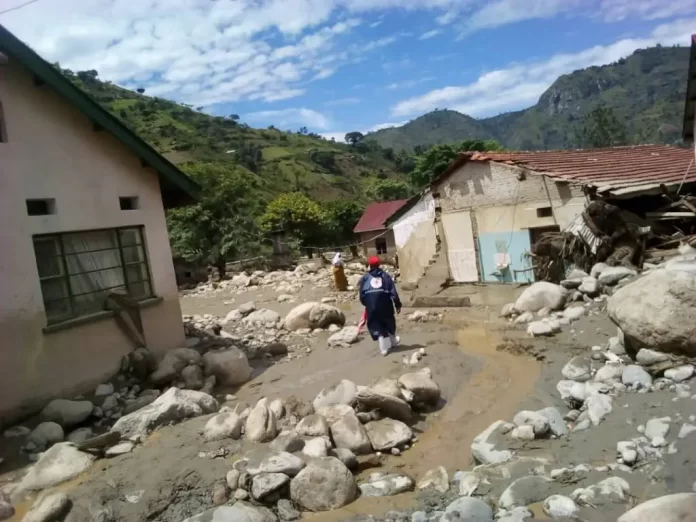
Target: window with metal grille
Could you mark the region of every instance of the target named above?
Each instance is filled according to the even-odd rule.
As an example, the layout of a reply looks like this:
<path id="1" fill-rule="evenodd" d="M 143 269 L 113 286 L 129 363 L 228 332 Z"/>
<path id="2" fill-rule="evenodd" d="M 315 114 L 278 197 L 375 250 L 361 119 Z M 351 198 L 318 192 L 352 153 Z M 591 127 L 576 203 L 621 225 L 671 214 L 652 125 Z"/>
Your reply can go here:
<path id="1" fill-rule="evenodd" d="M 105 310 L 105 302 L 110 292 L 126 294 L 137 302 L 153 296 L 150 272 L 143 237 L 143 227 L 128 227 L 34 236 L 33 241 L 46 315 L 49 324 L 54 324 Z"/>
<path id="2" fill-rule="evenodd" d="M 387 242 L 385 238 L 376 238 L 375 243 L 376 251 L 378 255 L 382 255 L 387 254 Z"/>

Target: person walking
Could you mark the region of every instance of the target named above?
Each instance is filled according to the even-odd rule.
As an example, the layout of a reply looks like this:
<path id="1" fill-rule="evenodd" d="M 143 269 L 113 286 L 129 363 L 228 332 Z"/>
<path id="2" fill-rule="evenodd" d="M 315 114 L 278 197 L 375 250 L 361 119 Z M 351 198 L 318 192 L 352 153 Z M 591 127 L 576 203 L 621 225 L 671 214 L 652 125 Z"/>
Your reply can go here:
<path id="1" fill-rule="evenodd" d="M 396 335 L 396 324 L 395 313 L 400 314 L 402 306 L 396 287 L 391 277 L 379 267 L 380 261 L 378 257 L 374 256 L 368 259 L 369 272 L 363 275 L 359 283 L 360 295 L 360 302 L 365 307 L 367 316 L 367 328 L 373 340 L 378 342 L 380 353 L 384 356 L 388 355 L 390 349 L 397 346 L 400 340 Z"/>
<path id="2" fill-rule="evenodd" d="M 336 252 L 332 260 L 334 285 L 335 285 L 337 291 L 346 291 L 348 286 L 348 282 L 345 275 L 344 264 L 342 257 L 341 251 L 336 251 Z"/>

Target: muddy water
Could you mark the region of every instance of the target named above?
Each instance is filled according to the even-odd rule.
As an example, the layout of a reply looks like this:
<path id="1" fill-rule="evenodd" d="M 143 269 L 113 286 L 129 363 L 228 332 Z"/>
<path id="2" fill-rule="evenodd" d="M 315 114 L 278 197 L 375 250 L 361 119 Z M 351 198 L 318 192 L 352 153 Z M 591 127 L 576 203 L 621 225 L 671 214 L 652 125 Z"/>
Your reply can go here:
<path id="1" fill-rule="evenodd" d="M 451 398 L 433 420 L 414 446 L 400 457 L 391 459 L 384 469 L 407 473 L 417 480 L 428 470 L 443 464 L 451 475 L 455 470 L 470 469 L 473 464 L 470 449 L 472 439 L 496 420 L 512 418 L 520 401 L 533 392 L 541 371 L 539 364 L 530 358 L 516 356 L 495 349 L 500 341 L 496 332 L 490 331 L 484 323 L 475 323 L 458 331 L 457 339 L 459 350 L 482 361 L 483 367 Z M 417 507 L 416 492 L 393 497 L 381 498 L 361 498 L 342 509 L 307 516 L 313 521 L 334 521 L 361 514 L 381 515 L 390 510 L 407 510 Z"/>

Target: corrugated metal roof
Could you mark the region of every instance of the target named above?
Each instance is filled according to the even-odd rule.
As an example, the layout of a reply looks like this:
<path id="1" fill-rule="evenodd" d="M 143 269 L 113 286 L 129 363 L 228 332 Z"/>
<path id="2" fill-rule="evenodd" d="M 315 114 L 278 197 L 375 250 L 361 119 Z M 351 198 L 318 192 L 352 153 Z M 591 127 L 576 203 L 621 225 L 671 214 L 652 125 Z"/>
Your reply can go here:
<path id="1" fill-rule="evenodd" d="M 385 222 L 390 217 L 405 204 L 410 200 L 406 199 L 393 201 L 372 203 L 368 205 L 354 229 L 354 233 L 360 233 L 385 229 Z"/>
<path id="2" fill-rule="evenodd" d="M 484 152 L 464 153 L 451 167 L 463 165 L 467 161 L 493 161 L 518 166 L 561 180 L 597 188 L 597 193 L 609 193 L 615 196 L 658 189 L 662 185 L 678 185 L 682 183 L 696 182 L 696 167 L 694 163 L 694 153 L 693 149 L 662 145 L 639 145 L 604 149 L 526 152 Z M 447 172 L 451 173 L 453 169 L 449 168 Z"/>

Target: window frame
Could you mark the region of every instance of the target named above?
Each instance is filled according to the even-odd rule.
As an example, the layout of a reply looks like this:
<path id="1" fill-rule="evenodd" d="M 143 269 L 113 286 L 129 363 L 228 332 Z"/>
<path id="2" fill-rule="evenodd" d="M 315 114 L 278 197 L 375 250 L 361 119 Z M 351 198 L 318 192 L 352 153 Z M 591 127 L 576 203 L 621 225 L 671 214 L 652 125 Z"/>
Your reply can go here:
<path id="1" fill-rule="evenodd" d="M 378 256 L 379 255 L 387 255 L 388 253 L 388 243 L 386 239 L 387 238 L 376 238 L 375 241 L 375 250 Z M 381 245 L 383 245 L 383 251 L 379 250 Z"/>
<path id="2" fill-rule="evenodd" d="M 536 212 L 537 218 L 543 219 L 544 218 L 549 218 L 553 217 L 553 207 L 551 206 L 547 206 L 545 207 L 538 207 L 536 208 Z"/>
<path id="3" fill-rule="evenodd" d="M 59 301 L 68 302 L 68 312 L 54 318 L 46 314 L 47 328 L 53 327 L 69 322 L 82 320 L 87 317 L 104 313 L 106 309 L 82 313 L 76 312 L 76 297 L 104 293 L 117 288 L 125 288 L 127 293 L 128 297 L 139 303 L 153 299 L 156 295 L 152 279 L 152 272 L 146 244 L 145 229 L 144 225 L 127 225 L 127 226 L 99 228 L 40 234 L 32 235 L 32 242 L 44 309 L 46 313 L 48 303 Z M 71 281 L 71 277 L 79 276 L 116 269 L 120 269 L 124 284 L 88 292 L 75 293 Z M 87 270 L 71 273 L 67 261 L 67 256 L 74 255 L 89 254 L 113 250 L 118 250 L 119 266 Z M 65 253 L 66 236 L 75 236 L 92 232 L 103 232 L 115 234 L 115 246 L 76 253 Z M 39 259 L 36 249 L 36 242 L 53 240 L 57 246 L 57 253 L 51 258 L 59 260 L 60 273 L 56 275 L 41 276 L 39 266 Z M 44 294 L 43 281 L 62 281 L 67 291 L 65 296 L 55 299 L 47 299 Z M 142 250 L 142 260 L 133 262 L 126 262 L 124 249 L 133 248 Z M 143 266 L 146 277 L 133 281 L 129 281 L 128 267 L 138 267 L 141 271 Z M 146 284 L 145 294 L 136 298 L 131 295 L 129 286 L 133 284 Z M 136 231 L 136 242 L 132 244 L 123 244 L 122 232 L 129 230 Z M 48 255 L 44 256 L 43 260 L 49 259 Z"/>

